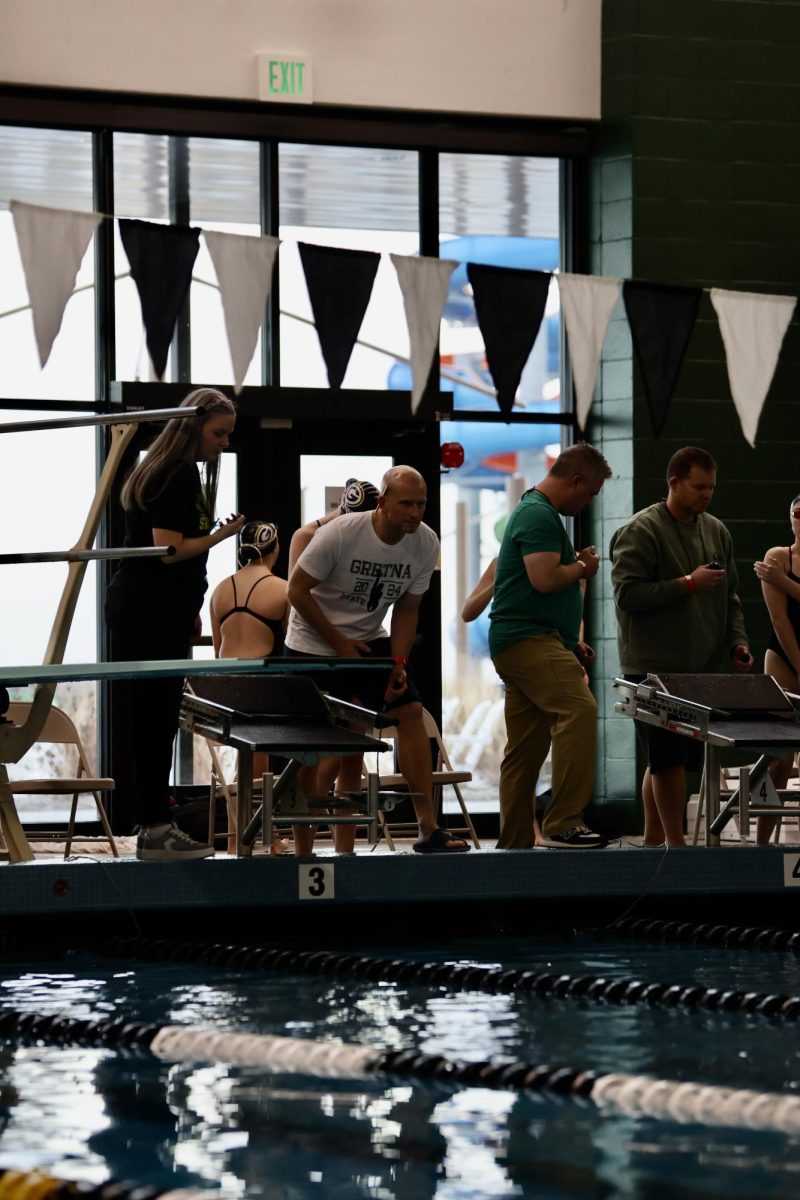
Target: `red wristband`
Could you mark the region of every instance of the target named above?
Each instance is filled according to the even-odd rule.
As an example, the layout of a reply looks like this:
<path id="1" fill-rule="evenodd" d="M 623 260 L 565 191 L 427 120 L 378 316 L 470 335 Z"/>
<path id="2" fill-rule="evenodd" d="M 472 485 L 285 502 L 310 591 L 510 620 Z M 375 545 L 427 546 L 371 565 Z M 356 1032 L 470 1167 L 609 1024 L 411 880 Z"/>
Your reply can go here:
<path id="1" fill-rule="evenodd" d="M 408 659 L 404 657 L 395 657 L 393 660 L 395 666 L 399 666 L 404 667 L 408 665 Z"/>
<path id="2" fill-rule="evenodd" d="M 686 579 L 689 593 L 695 593 L 696 589 L 696 585 L 693 576 L 689 574 L 684 577 Z"/>

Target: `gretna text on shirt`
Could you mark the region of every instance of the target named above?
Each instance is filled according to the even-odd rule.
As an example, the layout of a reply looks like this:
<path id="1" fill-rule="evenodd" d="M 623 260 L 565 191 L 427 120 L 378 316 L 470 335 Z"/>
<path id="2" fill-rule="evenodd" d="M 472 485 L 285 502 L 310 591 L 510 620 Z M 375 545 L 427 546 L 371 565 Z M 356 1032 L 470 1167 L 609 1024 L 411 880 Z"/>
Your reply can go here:
<path id="1" fill-rule="evenodd" d="M 355 575 L 371 577 L 377 576 L 386 579 L 411 579 L 411 569 L 409 563 L 390 563 L 372 562 L 368 560 L 352 559 L 350 567 L 350 573 Z"/>

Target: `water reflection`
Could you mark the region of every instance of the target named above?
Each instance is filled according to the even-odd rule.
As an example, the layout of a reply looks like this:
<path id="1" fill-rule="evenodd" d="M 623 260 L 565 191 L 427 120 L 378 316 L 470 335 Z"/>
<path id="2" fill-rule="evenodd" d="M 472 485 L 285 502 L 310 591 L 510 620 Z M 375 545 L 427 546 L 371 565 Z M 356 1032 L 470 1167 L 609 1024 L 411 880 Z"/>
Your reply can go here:
<path id="1" fill-rule="evenodd" d="M 86 1049 L 0 1046 L 0 1165 L 44 1169 L 71 1179 L 136 1178 L 145 1184 L 198 1186 L 224 1197 L 279 1196 L 300 1200 L 329 1196 L 391 1200 L 521 1196 L 662 1200 L 666 1197 L 776 1197 L 797 1192 L 800 1142 L 777 1135 L 695 1127 L 600 1115 L 591 1105 L 552 1097 L 382 1079 L 325 1081 L 211 1064 L 164 1065 L 143 1054 Z M 259 975 L 181 965 L 107 970 L 109 965 L 71 957 L 51 972 L 25 969 L 0 980 L 0 1004 L 23 1010 L 72 1016 L 108 1016 L 404 1047 L 466 1059 L 506 1057 L 784 1090 L 796 1089 L 800 1051 L 784 1025 L 742 1014 L 709 1014 L 469 993 L 350 980 Z M 649 948 L 597 946 L 550 945 L 537 959 L 561 970 L 683 980 L 764 990 L 789 990 L 799 967 L 781 956 L 682 955 L 679 964 Z M 486 948 L 486 961 L 498 961 L 497 944 Z"/>

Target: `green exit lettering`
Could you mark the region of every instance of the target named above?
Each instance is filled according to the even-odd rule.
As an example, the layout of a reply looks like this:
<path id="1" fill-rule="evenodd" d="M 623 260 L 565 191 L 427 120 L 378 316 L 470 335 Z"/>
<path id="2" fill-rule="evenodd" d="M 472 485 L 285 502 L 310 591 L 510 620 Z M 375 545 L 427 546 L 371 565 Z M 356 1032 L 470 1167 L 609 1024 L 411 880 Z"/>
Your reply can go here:
<path id="1" fill-rule="evenodd" d="M 268 64 L 268 88 L 271 95 L 291 96 L 302 97 L 304 83 L 303 79 L 305 63 L 297 62 L 269 59 Z"/>

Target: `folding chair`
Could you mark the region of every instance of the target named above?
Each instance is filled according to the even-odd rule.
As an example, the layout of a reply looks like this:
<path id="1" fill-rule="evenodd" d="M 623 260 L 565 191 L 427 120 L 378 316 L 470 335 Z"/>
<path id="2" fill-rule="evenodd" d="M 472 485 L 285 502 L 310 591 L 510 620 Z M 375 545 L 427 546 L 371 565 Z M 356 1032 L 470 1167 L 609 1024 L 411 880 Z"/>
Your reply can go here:
<path id="1" fill-rule="evenodd" d="M 427 709 L 423 709 L 423 719 L 426 736 L 436 744 L 436 757 L 433 773 L 433 795 L 435 811 L 441 813 L 444 786 L 453 786 L 464 821 L 464 826 L 446 827 L 449 833 L 467 835 L 477 850 L 481 848 L 459 784 L 472 781 L 472 771 L 454 769 L 445 746 L 439 729 L 434 719 Z M 396 850 L 394 838 L 401 836 L 415 836 L 417 832 L 417 822 L 390 822 L 382 811 L 378 816 L 389 849 Z M 407 782 L 401 773 L 380 773 L 380 789 L 395 790 L 401 787 L 407 787 Z M 375 731 L 373 735 L 387 741 L 396 740 L 398 731 L 396 725 Z"/>
<path id="2" fill-rule="evenodd" d="M 55 744 L 74 747 L 77 758 L 77 770 L 75 776 L 9 780 L 13 796 L 50 795 L 72 795 L 64 854 L 64 859 L 69 856 L 74 835 L 78 799 L 81 794 L 88 793 L 92 795 L 104 833 L 85 840 L 107 840 L 114 856 L 119 857 L 100 792 L 114 790 L 116 784 L 112 778 L 94 777 L 78 732 L 71 718 L 61 709 L 53 705 L 50 709 L 41 732 L 33 744 Z M 18 726 L 25 723 L 31 708 L 31 702 L 12 702 L 6 716 Z M 37 829 L 31 831 L 32 840 L 63 838 L 63 831 Z"/>

